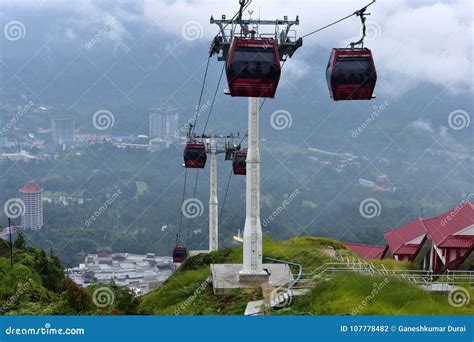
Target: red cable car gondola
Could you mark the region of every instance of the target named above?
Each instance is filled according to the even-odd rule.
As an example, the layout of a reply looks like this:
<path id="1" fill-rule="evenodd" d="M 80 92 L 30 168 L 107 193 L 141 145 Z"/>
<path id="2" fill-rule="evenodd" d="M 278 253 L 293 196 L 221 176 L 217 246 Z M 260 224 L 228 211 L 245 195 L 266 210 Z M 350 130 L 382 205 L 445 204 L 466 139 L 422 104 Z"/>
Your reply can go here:
<path id="1" fill-rule="evenodd" d="M 329 60 L 326 72 L 326 77 L 331 97 L 336 101 L 341 100 L 368 100 L 372 99 L 377 77 L 375 66 L 371 51 L 366 48 L 333 48 Z"/>
<path id="2" fill-rule="evenodd" d="M 187 168 L 204 168 L 206 163 L 207 157 L 206 152 L 206 148 L 204 143 L 188 142 L 184 150 L 184 166 Z"/>
<path id="3" fill-rule="evenodd" d="M 186 247 L 180 244 L 177 244 L 173 250 L 172 254 L 173 262 L 176 263 L 181 263 L 185 261 L 188 256 L 188 252 Z"/>
<path id="4" fill-rule="evenodd" d="M 232 165 L 233 165 L 233 173 L 236 175 L 246 175 L 246 165 L 247 151 L 242 151 L 238 150 L 234 152 L 234 153 Z"/>
<path id="5" fill-rule="evenodd" d="M 274 98 L 279 81 L 281 71 L 280 60 L 277 45 L 274 39 L 263 38 L 257 39 L 237 38 L 233 38 L 226 64 L 226 71 L 229 89 L 231 96 L 254 97 L 265 97 Z"/>

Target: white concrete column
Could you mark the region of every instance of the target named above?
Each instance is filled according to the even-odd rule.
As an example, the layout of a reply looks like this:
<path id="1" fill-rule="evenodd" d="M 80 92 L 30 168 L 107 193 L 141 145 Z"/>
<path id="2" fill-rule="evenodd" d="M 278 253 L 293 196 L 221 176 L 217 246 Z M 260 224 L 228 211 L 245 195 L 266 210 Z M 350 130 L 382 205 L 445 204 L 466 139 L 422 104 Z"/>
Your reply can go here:
<path id="1" fill-rule="evenodd" d="M 210 142 L 210 186 L 209 209 L 209 252 L 218 250 L 218 210 L 217 187 L 217 150 L 216 141 L 213 137 Z"/>
<path id="2" fill-rule="evenodd" d="M 260 166 L 259 143 L 259 98 L 249 98 L 248 129 L 248 149 L 246 163 L 246 216 L 243 237 L 243 268 L 240 275 L 266 275 L 266 273 L 262 268 L 262 233 L 260 217 Z"/>

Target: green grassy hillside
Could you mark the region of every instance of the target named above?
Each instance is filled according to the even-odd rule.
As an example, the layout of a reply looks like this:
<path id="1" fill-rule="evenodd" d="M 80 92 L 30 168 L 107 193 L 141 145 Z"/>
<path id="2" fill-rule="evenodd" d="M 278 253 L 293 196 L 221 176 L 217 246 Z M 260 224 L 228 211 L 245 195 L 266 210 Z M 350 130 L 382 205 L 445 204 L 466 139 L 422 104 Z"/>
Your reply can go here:
<path id="1" fill-rule="evenodd" d="M 308 315 L 333 315 L 346 314 L 369 315 L 431 315 L 435 314 L 454 315 L 474 314 L 473 302 L 458 309 L 449 305 L 447 293 L 431 294 L 412 284 L 388 278 L 375 278 L 352 273 L 338 275 L 329 281 L 319 281 L 308 294 L 294 299 L 293 303 L 289 308 L 278 310 L 269 310 L 268 314 Z M 242 315 L 248 302 L 254 300 L 262 299 L 261 290 L 236 290 L 229 294 L 218 296 L 213 295 L 212 286 L 209 282 L 211 263 L 239 263 L 243 259 L 241 246 L 230 249 L 225 249 L 205 255 L 204 254 L 189 258 L 161 287 L 143 297 L 140 305 L 141 309 L 154 314 L 174 315 Z M 335 240 L 322 238 L 302 237 L 279 242 L 266 238 L 264 242 L 264 256 L 291 261 L 302 265 L 305 273 L 311 272 L 323 264 L 335 260 L 321 251 L 321 247 L 330 246 L 337 250 L 345 250 L 344 246 Z M 411 269 L 415 267 L 408 263 L 397 263 L 390 260 L 376 261 L 389 269 Z M 469 288 L 471 298 L 474 298 L 473 288 Z M 347 250 L 348 255 L 354 255 Z"/>

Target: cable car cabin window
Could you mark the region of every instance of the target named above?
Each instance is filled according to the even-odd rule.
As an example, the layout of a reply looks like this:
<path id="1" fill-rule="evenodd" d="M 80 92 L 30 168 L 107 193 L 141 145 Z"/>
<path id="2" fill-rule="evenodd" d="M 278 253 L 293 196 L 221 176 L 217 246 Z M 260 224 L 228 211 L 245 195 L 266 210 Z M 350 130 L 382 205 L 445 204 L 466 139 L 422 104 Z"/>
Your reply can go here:
<path id="1" fill-rule="evenodd" d="M 188 158 L 190 160 L 198 160 L 202 158 L 205 154 L 205 150 L 201 148 L 190 148 L 188 147 L 186 151 L 186 158 Z"/>
<path id="2" fill-rule="evenodd" d="M 245 168 L 246 166 L 246 154 L 242 154 L 244 155 L 237 155 L 234 160 L 233 162 L 233 166 L 239 168 Z"/>
<path id="3" fill-rule="evenodd" d="M 259 48 L 239 47 L 235 49 L 232 63 L 229 70 L 232 78 L 263 79 L 270 79 L 272 80 L 279 77 L 279 69 L 276 60 L 275 51 L 271 48 Z"/>
<path id="4" fill-rule="evenodd" d="M 350 84 L 354 85 L 361 84 L 375 84 L 376 80 L 371 60 L 369 58 L 351 57 L 346 57 L 342 58 L 337 58 L 336 65 L 334 73 L 333 78 L 337 84 Z"/>
<path id="5" fill-rule="evenodd" d="M 174 252 L 173 257 L 181 259 L 182 258 L 186 258 L 187 256 L 187 251 L 184 249 L 178 249 Z"/>

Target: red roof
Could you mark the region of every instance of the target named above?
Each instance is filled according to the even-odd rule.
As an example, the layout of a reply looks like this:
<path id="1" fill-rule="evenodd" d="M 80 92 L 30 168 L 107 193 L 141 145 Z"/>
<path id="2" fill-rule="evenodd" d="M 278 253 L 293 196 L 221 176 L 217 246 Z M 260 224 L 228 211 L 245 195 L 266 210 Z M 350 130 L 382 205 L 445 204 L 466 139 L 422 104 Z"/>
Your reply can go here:
<path id="1" fill-rule="evenodd" d="M 365 259 L 380 259 L 382 256 L 385 249 L 385 247 L 379 246 L 370 245 L 353 243 L 344 243 L 345 246 L 361 257 Z"/>
<path id="2" fill-rule="evenodd" d="M 468 202 L 465 202 L 449 211 L 430 219 L 423 220 L 423 223 L 430 238 L 437 247 L 443 247 L 470 248 L 474 242 L 474 236 L 470 235 L 454 235 L 467 228 L 474 225 L 474 205 Z"/>
<path id="3" fill-rule="evenodd" d="M 22 193 L 38 193 L 43 191 L 43 189 L 34 181 L 32 180 L 28 182 L 19 190 Z"/>
<path id="4" fill-rule="evenodd" d="M 413 240 L 422 236 L 426 233 L 425 229 L 420 218 L 418 218 L 396 229 L 384 232 L 384 235 L 389 247 L 389 249 L 394 256 L 396 254 L 411 255 L 415 254 L 419 247 L 419 243 L 408 243 Z"/>

